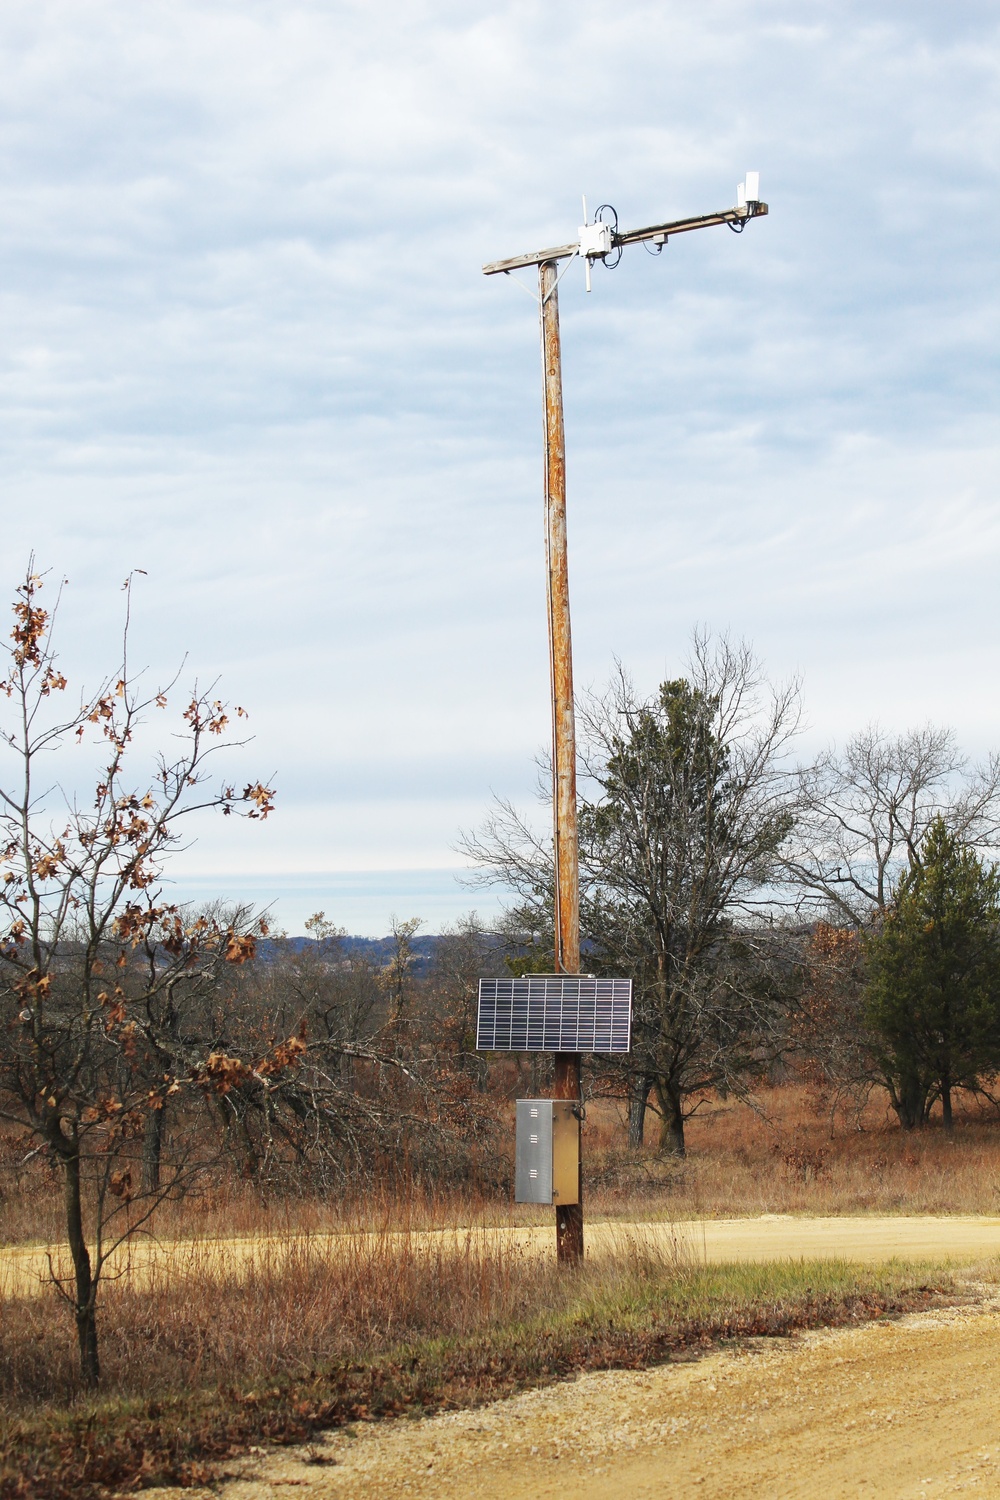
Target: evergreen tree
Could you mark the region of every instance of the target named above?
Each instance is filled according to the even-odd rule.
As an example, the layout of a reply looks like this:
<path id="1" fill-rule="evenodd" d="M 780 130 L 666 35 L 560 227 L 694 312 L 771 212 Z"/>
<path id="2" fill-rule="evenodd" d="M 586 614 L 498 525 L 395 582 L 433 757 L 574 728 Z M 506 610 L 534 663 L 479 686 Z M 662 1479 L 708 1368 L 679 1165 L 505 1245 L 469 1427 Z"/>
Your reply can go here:
<path id="1" fill-rule="evenodd" d="M 660 1148 L 671 1153 L 684 1153 L 684 1121 L 706 1089 L 740 1090 L 745 1079 L 765 1067 L 780 1032 L 781 991 L 788 977 L 773 960 L 785 948 L 771 928 L 747 921 L 742 903 L 760 889 L 792 820 L 767 743 L 749 756 L 723 705 L 732 681 L 664 681 L 654 699 L 636 702 L 623 695 L 588 720 L 591 741 L 598 740 L 602 752 L 589 769 L 600 796 L 580 801 L 581 923 L 599 967 L 634 977 L 630 1120 L 632 1140 L 641 1140 L 642 1113 L 651 1090 L 660 1120 Z"/>
<path id="2" fill-rule="evenodd" d="M 868 972 L 866 1019 L 875 1037 L 880 1068 L 901 1123 L 908 1129 L 924 1122 L 935 1099 L 941 1098 L 946 1129 L 952 1126 L 952 1092 L 955 1087 L 973 1087 L 1000 1066 L 1000 876 L 995 866 L 988 865 L 937 817 L 923 840 L 918 862 L 901 876 L 885 919 L 866 941 Z"/>

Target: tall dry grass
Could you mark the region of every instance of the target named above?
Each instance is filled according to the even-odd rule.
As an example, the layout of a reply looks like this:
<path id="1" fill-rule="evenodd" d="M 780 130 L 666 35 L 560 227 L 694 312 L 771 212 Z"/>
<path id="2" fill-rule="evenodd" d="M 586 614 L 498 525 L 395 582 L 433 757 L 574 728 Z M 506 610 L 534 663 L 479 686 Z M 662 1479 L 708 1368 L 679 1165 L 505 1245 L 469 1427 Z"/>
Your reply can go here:
<path id="1" fill-rule="evenodd" d="M 405 1236 L 370 1233 L 335 1251 L 300 1237 L 263 1239 L 229 1268 L 216 1243 L 195 1241 L 167 1265 L 157 1264 L 138 1290 L 125 1279 L 105 1286 L 101 1309 L 103 1382 L 122 1396 L 149 1396 L 222 1381 L 265 1382 L 281 1374 L 302 1375 L 319 1363 L 355 1358 L 424 1334 L 460 1334 L 473 1325 L 505 1317 L 525 1294 L 525 1278 L 537 1283 L 538 1268 L 527 1268 L 502 1245 L 470 1236 L 464 1246 L 418 1251 Z M 70 1320 L 54 1296 L 7 1302 L 0 1327 L 0 1367 L 7 1406 L 42 1400 L 64 1403 L 77 1391 L 76 1356 Z"/>
<path id="2" fill-rule="evenodd" d="M 581 1298 L 614 1295 L 625 1284 L 651 1284 L 684 1275 L 685 1267 L 675 1252 L 623 1239 L 619 1254 L 572 1277 L 558 1271 L 551 1257 L 532 1254 L 502 1234 L 473 1232 L 434 1240 L 398 1232 L 370 1232 L 336 1240 L 287 1235 L 240 1246 L 240 1255 L 228 1258 L 219 1241 L 192 1241 L 139 1277 L 107 1281 L 101 1303 L 103 1385 L 119 1397 L 150 1397 L 223 1384 L 252 1385 L 286 1378 L 301 1379 L 336 1362 L 364 1360 L 427 1339 L 460 1339 L 565 1311 Z M 79 1395 L 75 1340 L 68 1310 L 51 1291 L 40 1296 L 6 1299 L 0 1309 L 0 1410 L 9 1414 L 47 1402 L 61 1407 Z"/>
<path id="3" fill-rule="evenodd" d="M 280 1393 L 271 1386 L 336 1380 L 336 1373 L 391 1361 L 405 1370 L 412 1349 L 423 1363 L 445 1360 L 464 1343 L 498 1351 L 512 1343 L 541 1352 L 562 1334 L 594 1340 L 597 1358 L 602 1337 L 619 1342 L 636 1332 L 736 1328 L 741 1317 L 771 1332 L 767 1317 L 788 1305 L 835 1308 L 868 1290 L 894 1295 L 914 1273 L 899 1265 L 862 1271 L 836 1262 L 801 1265 L 703 1266 L 679 1249 L 623 1233 L 612 1251 L 570 1273 L 503 1234 L 472 1232 L 430 1242 L 425 1234 L 368 1233 L 345 1242 L 288 1236 L 258 1242 L 228 1263 L 217 1242 L 196 1241 L 140 1278 L 109 1281 L 103 1289 L 100 1320 L 103 1400 L 139 1401 L 148 1417 L 151 1402 L 212 1391 L 235 1404 Z M 0 1310 L 0 1437 L 5 1422 L 93 1399 L 79 1385 L 76 1343 L 70 1313 L 51 1291 L 45 1296 L 5 1299 Z"/>
<path id="4" fill-rule="evenodd" d="M 953 1134 L 946 1133 L 937 1120 L 922 1130 L 901 1131 L 883 1094 L 874 1092 L 863 1111 L 831 1111 L 830 1102 L 798 1084 L 762 1091 L 756 1110 L 739 1101 L 711 1099 L 687 1125 L 688 1153 L 682 1160 L 660 1156 L 650 1143 L 638 1156 L 623 1149 L 623 1122 L 614 1106 L 598 1105 L 588 1110 L 589 1213 L 621 1217 L 739 1217 L 773 1213 L 824 1215 L 859 1214 L 1000 1214 L 1000 1122 L 971 1096 L 960 1097 Z"/>

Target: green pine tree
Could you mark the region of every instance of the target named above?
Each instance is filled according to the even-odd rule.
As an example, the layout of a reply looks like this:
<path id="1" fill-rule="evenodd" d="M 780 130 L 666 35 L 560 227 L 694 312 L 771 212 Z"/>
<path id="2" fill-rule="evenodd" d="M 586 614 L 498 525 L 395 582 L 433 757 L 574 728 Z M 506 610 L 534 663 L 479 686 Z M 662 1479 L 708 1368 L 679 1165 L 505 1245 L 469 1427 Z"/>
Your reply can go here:
<path id="1" fill-rule="evenodd" d="M 941 1098 L 946 1129 L 952 1126 L 952 1089 L 973 1086 L 1000 1067 L 1000 873 L 985 863 L 938 817 L 928 830 L 915 865 L 900 878 L 884 921 L 866 942 L 868 977 L 865 1017 L 874 1035 L 882 1074 L 900 1121 L 907 1129 L 923 1123 L 936 1098 Z"/>

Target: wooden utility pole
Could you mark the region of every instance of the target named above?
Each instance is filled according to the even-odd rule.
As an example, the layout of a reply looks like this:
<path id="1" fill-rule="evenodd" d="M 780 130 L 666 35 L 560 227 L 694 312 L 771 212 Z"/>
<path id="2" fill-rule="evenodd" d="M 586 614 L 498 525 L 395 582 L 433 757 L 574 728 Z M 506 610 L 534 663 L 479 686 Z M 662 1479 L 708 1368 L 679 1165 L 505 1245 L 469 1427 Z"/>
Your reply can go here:
<path id="1" fill-rule="evenodd" d="M 580 970 L 579 894 L 575 719 L 567 553 L 565 443 L 556 261 L 544 261 L 538 266 L 544 389 L 544 478 L 548 624 L 552 717 L 554 924 L 555 971 L 577 976 Z M 557 1254 L 559 1261 L 573 1263 L 583 1259 L 582 1168 L 578 1203 L 556 1206 Z M 578 1102 L 582 1096 L 580 1055 L 575 1053 L 555 1053 L 553 1097 Z"/>
<path id="2" fill-rule="evenodd" d="M 741 233 L 749 219 L 768 213 L 768 205 L 759 200 L 759 173 L 748 173 L 745 183 L 739 185 L 737 207 L 720 212 L 623 232 L 602 221 L 581 228 L 578 242 L 486 264 L 484 275 L 508 274 L 517 269 L 538 265 L 544 392 L 544 469 L 548 623 L 552 712 L 554 880 L 554 958 L 557 973 L 580 975 L 579 873 L 575 725 L 566 525 L 566 468 L 558 298 L 559 262 L 579 255 L 587 264 L 587 287 L 590 291 L 590 266 L 632 243 L 647 242 L 661 252 L 672 235 L 723 224 Z M 556 1206 L 557 1254 L 560 1263 L 577 1264 L 583 1259 L 582 1162 L 578 1203 Z M 580 1053 L 555 1053 L 553 1098 L 582 1102 Z"/>
<path id="3" fill-rule="evenodd" d="M 545 261 L 539 268 L 544 389 L 544 487 L 548 622 L 552 714 L 555 968 L 559 972 L 578 975 L 580 959 L 578 838 L 577 819 L 575 716 L 567 551 L 565 441 L 561 374 L 561 357 L 556 264 Z"/>

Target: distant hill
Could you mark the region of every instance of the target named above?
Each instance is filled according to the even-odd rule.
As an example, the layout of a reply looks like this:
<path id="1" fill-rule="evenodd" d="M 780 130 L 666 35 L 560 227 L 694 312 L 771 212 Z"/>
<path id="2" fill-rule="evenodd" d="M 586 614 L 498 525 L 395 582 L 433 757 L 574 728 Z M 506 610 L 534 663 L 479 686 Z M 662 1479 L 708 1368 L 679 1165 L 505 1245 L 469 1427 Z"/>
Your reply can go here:
<path id="1" fill-rule="evenodd" d="M 343 953 L 348 957 L 363 958 L 376 965 L 388 964 L 392 956 L 395 941 L 391 935 L 381 938 L 347 935 L 340 940 Z M 417 934 L 410 939 L 410 946 L 414 956 L 413 973 L 417 976 L 424 976 L 431 970 L 442 935 L 438 934 Z M 296 936 L 282 940 L 299 952 L 315 945 L 317 940 L 307 936 Z M 266 939 L 258 945 L 258 951 L 266 958 L 269 949 L 273 950 L 273 940 Z"/>
<path id="2" fill-rule="evenodd" d="M 348 956 L 362 958 L 376 964 L 387 964 L 392 956 L 394 941 L 391 935 L 383 938 L 369 938 L 357 936 L 348 936 L 342 940 L 344 949 Z M 441 936 L 432 934 L 416 934 L 410 940 L 410 947 L 414 957 L 412 972 L 418 976 L 426 974 L 432 967 Z"/>

